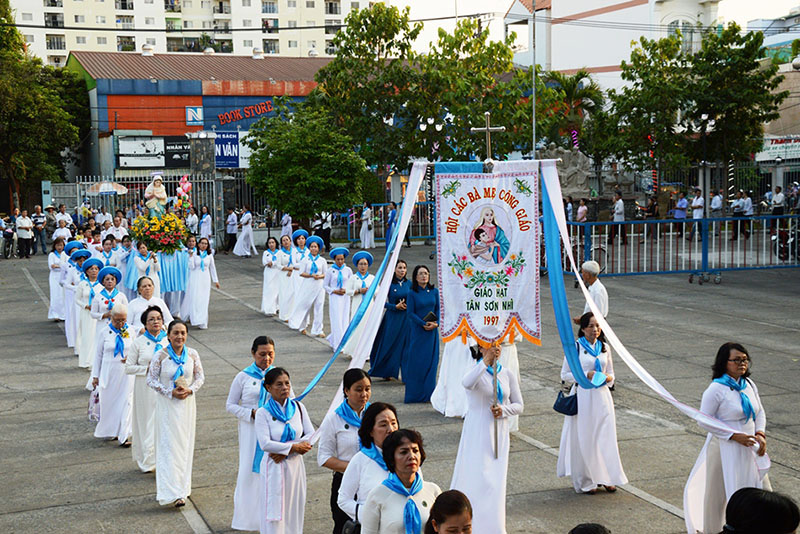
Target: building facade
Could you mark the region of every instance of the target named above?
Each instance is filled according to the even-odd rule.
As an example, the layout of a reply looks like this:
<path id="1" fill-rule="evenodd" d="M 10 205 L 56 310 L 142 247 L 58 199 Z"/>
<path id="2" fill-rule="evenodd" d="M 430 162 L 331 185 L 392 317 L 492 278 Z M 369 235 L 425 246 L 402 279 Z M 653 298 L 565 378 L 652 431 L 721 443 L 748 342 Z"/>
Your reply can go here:
<path id="1" fill-rule="evenodd" d="M 351 10 L 367 7 L 370 2 L 345 0 L 11 0 L 12 9 L 31 53 L 51 65 L 63 67 L 71 51 L 140 51 L 146 43 L 156 52 L 200 52 L 209 47 L 220 53 L 250 55 L 255 47 L 267 54 L 295 57 L 330 56 L 334 54 L 332 38 Z"/>
<path id="2" fill-rule="evenodd" d="M 798 31 L 800 31 L 800 5 L 790 10 L 785 16 L 775 19 L 758 19 L 749 21 L 746 29 L 750 32 L 756 32 L 761 31 L 764 35 L 764 46 L 767 50 L 768 55 L 775 58 L 782 63 L 787 63 L 792 61 L 791 49 L 793 41 L 798 38 Z"/>

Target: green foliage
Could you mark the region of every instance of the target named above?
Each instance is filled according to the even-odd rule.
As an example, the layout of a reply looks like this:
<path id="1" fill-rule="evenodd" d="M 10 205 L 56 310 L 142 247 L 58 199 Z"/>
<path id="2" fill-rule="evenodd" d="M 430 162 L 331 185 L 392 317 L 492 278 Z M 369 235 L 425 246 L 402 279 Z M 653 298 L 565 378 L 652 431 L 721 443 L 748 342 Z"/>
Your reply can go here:
<path id="1" fill-rule="evenodd" d="M 792 59 L 793 59 L 799 55 L 800 55 L 800 39 L 795 39 L 791 44 L 791 53 Z"/>
<path id="2" fill-rule="evenodd" d="M 402 13 L 396 8 L 377 3 L 369 8 L 351 11 L 345 21 L 346 25 L 334 38 L 333 45 L 337 50 L 336 58 L 319 71 L 315 77 L 319 85 L 308 105 L 328 110 L 338 126 L 346 129 L 359 155 L 371 166 L 392 166 L 398 169 L 406 169 L 412 151 L 408 141 L 416 127 L 416 121 L 407 116 L 406 102 L 413 100 L 418 72 L 414 67 L 416 56 L 411 46 L 421 30 L 422 24 L 411 24 L 407 7 Z"/>
<path id="3" fill-rule="evenodd" d="M 246 141 L 252 151 L 247 178 L 249 184 L 274 207 L 290 213 L 297 219 L 308 220 L 321 211 L 339 211 L 361 202 L 363 185 L 367 177 L 375 178 L 367 171 L 365 161 L 353 151 L 351 140 L 325 112 L 302 107 L 291 114 L 286 110 L 269 119 L 263 118 L 251 127 Z"/>
<path id="4" fill-rule="evenodd" d="M 0 51 L 5 51 L 20 59 L 24 57 L 26 48 L 24 40 L 21 34 L 14 25 L 15 19 L 10 6 L 10 0 L 0 0 Z"/>
<path id="5" fill-rule="evenodd" d="M 544 75 L 544 81 L 558 90 L 559 94 L 554 106 L 554 120 L 551 130 L 556 127 L 559 135 L 567 137 L 571 145 L 571 132 L 576 131 L 580 136 L 586 116 L 603 108 L 604 100 L 603 92 L 587 71 L 581 69 L 573 75 L 564 74 L 556 71 L 549 72 Z"/>

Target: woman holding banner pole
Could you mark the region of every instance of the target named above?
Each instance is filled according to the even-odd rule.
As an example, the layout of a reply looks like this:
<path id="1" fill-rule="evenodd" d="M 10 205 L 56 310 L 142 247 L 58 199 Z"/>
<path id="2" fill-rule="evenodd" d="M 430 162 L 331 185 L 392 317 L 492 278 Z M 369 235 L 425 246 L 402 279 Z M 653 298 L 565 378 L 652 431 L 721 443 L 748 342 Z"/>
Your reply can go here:
<path id="1" fill-rule="evenodd" d="M 616 492 L 616 486 L 628 482 L 622 467 L 618 449 L 613 399 L 608 387 L 614 380 L 614 370 L 610 352 L 604 341 L 600 327 L 592 313 L 588 312 L 581 317 L 577 344 L 581 367 L 587 378 L 599 386 L 589 389 L 578 386 L 565 357 L 561 372 L 561 380 L 572 383 L 571 393 L 577 394 L 578 414 L 565 417 L 560 444 L 557 468 L 557 473 L 559 477 L 571 476 L 576 493 L 595 494 L 598 486 L 602 486 L 609 492 Z"/>
<path id="2" fill-rule="evenodd" d="M 728 499 L 738 490 L 746 486 L 771 490 L 768 477 L 760 472 L 757 459 L 764 456 L 767 446 L 765 434 L 766 418 L 757 388 L 750 378 L 751 359 L 746 349 L 738 343 L 725 343 L 719 349 L 712 370 L 713 381 L 702 395 L 701 412 L 724 422 L 737 432 L 723 432 L 718 429 L 701 426 L 709 432 L 704 446 L 688 479 L 684 492 L 684 508 L 687 531 L 691 532 L 716 533 L 722 530 L 725 520 L 725 509 Z"/>

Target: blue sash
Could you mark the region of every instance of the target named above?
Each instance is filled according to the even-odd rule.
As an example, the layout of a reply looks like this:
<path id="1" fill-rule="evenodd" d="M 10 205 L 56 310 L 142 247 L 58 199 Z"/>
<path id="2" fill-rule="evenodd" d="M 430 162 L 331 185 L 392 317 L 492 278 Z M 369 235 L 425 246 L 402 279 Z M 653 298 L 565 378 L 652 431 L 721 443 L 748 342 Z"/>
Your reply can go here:
<path id="1" fill-rule="evenodd" d="M 504 397 L 504 393 L 498 378 L 497 385 L 497 400 L 499 404 L 502 404 Z M 494 376 L 494 366 L 487 366 L 487 374 Z M 501 364 L 497 361 L 497 372 L 499 373 L 503 368 Z M 483 362 L 483 357 L 479 361 Z"/>
<path id="2" fill-rule="evenodd" d="M 152 341 L 155 345 L 154 354 L 158 353 L 164 346 L 160 343 L 166 336 L 166 332 L 162 330 L 159 332 L 158 336 L 155 337 L 146 330 L 145 330 L 143 335 L 148 339 Z"/>
<path id="3" fill-rule="evenodd" d="M 348 424 L 356 428 L 360 428 L 361 424 L 361 418 L 352 408 L 345 398 L 340 405 L 336 408 L 335 413 L 341 417 Z M 368 408 L 370 404 L 369 402 L 365 405 L 364 409 Z"/>
<path id="4" fill-rule="evenodd" d="M 384 471 L 389 471 L 382 456 L 382 453 L 378 450 L 377 446 L 373 443 L 368 449 L 361 444 L 360 450 L 362 453 L 377 463 Z"/>
<path id="5" fill-rule="evenodd" d="M 200 266 L 201 272 L 205 272 L 205 267 L 204 260 L 208 255 L 207 249 L 206 251 L 203 251 L 199 252 L 198 256 L 200 259 Z"/>
<path id="6" fill-rule="evenodd" d="M 309 274 L 313 275 L 317 274 L 318 270 L 317 266 L 316 261 L 319 257 L 319 255 L 315 256 L 313 256 L 309 254 L 309 259 L 310 259 L 312 263 Z"/>
<path id="7" fill-rule="evenodd" d="M 270 366 L 265 370 L 260 369 L 254 362 L 252 364 L 243 370 L 244 373 L 260 382 L 260 386 L 258 408 L 265 406 L 268 398 L 268 394 L 264 386 L 263 381 L 265 374 L 275 366 Z M 260 473 L 260 465 L 264 453 L 256 439 L 255 452 L 252 467 L 252 472 L 256 473 Z"/>
<path id="8" fill-rule="evenodd" d="M 107 252 L 103 251 L 101 252 L 104 257 L 106 258 L 105 261 L 105 266 L 109 266 L 110 264 L 110 260 L 113 256 L 114 254 L 113 250 L 107 254 L 105 253 Z"/>
<path id="9" fill-rule="evenodd" d="M 150 257 L 151 254 L 148 250 L 148 255 L 146 256 L 143 255 L 137 251 L 136 253 L 139 258 L 146 262 L 147 262 Z M 145 272 L 145 276 L 149 276 L 150 272 L 150 268 L 149 264 Z"/>
<path id="10" fill-rule="evenodd" d="M 746 378 L 742 377 L 737 381 L 727 374 L 712 381 L 715 382 L 731 388 L 731 389 L 739 392 L 740 394 L 741 405 L 745 416 L 745 422 L 752 418 L 755 422 L 755 410 L 747 394 L 743 392 L 747 385 Z"/>
<path id="11" fill-rule="evenodd" d="M 178 365 L 177 369 L 172 378 L 173 383 L 181 376 L 185 374 L 183 366 L 187 360 L 187 351 L 185 345 L 184 346 L 180 355 L 180 356 L 177 355 L 171 345 L 172 344 L 167 344 L 167 350 L 168 354 L 171 360 Z"/>
<path id="12" fill-rule="evenodd" d="M 343 276 L 342 271 L 345 265 L 339 266 L 333 263 L 332 268 L 338 271 L 337 278 L 337 289 L 341 289 L 343 285 Z"/>
<path id="13" fill-rule="evenodd" d="M 107 299 L 107 310 L 109 311 L 112 309 L 114 304 L 113 300 L 119 293 L 118 288 L 117 290 L 116 286 L 110 295 L 105 288 L 101 291 L 101 295 Z"/>
<path id="14" fill-rule="evenodd" d="M 282 251 L 288 255 L 289 259 L 288 267 L 289 266 L 293 265 L 292 252 L 291 248 L 288 250 L 282 247 L 281 246 L 281 251 Z"/>
<path id="15" fill-rule="evenodd" d="M 280 441 L 284 443 L 295 440 L 296 434 L 294 428 L 289 424 L 295 414 L 297 407 L 297 401 L 288 398 L 285 411 L 270 395 L 267 401 L 266 408 L 272 417 L 285 424 L 283 432 Z"/>
<path id="16" fill-rule="evenodd" d="M 366 273 L 363 277 L 358 271 L 354 274 L 361 280 L 362 284 L 361 288 L 367 288 L 366 283 L 365 281 L 367 277 L 368 279 L 369 273 Z"/>
<path id="17" fill-rule="evenodd" d="M 126 322 L 124 326 L 121 331 L 115 328 L 113 324 L 109 322 L 109 326 L 112 332 L 116 334 L 115 346 L 114 353 L 114 357 L 120 356 L 122 359 L 124 356 L 124 342 L 123 335 L 127 330 L 128 326 Z"/>

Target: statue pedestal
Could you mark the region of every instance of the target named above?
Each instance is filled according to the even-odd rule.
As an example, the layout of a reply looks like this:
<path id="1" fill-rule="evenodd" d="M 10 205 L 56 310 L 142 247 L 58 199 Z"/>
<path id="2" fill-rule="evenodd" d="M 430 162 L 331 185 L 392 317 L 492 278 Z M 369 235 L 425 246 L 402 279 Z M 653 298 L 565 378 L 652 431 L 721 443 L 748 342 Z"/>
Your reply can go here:
<path id="1" fill-rule="evenodd" d="M 160 288 L 162 293 L 177 291 L 185 291 L 188 278 L 188 252 L 185 250 L 180 250 L 170 254 L 158 252 L 158 261 L 160 265 L 159 278 L 160 276 Z"/>

